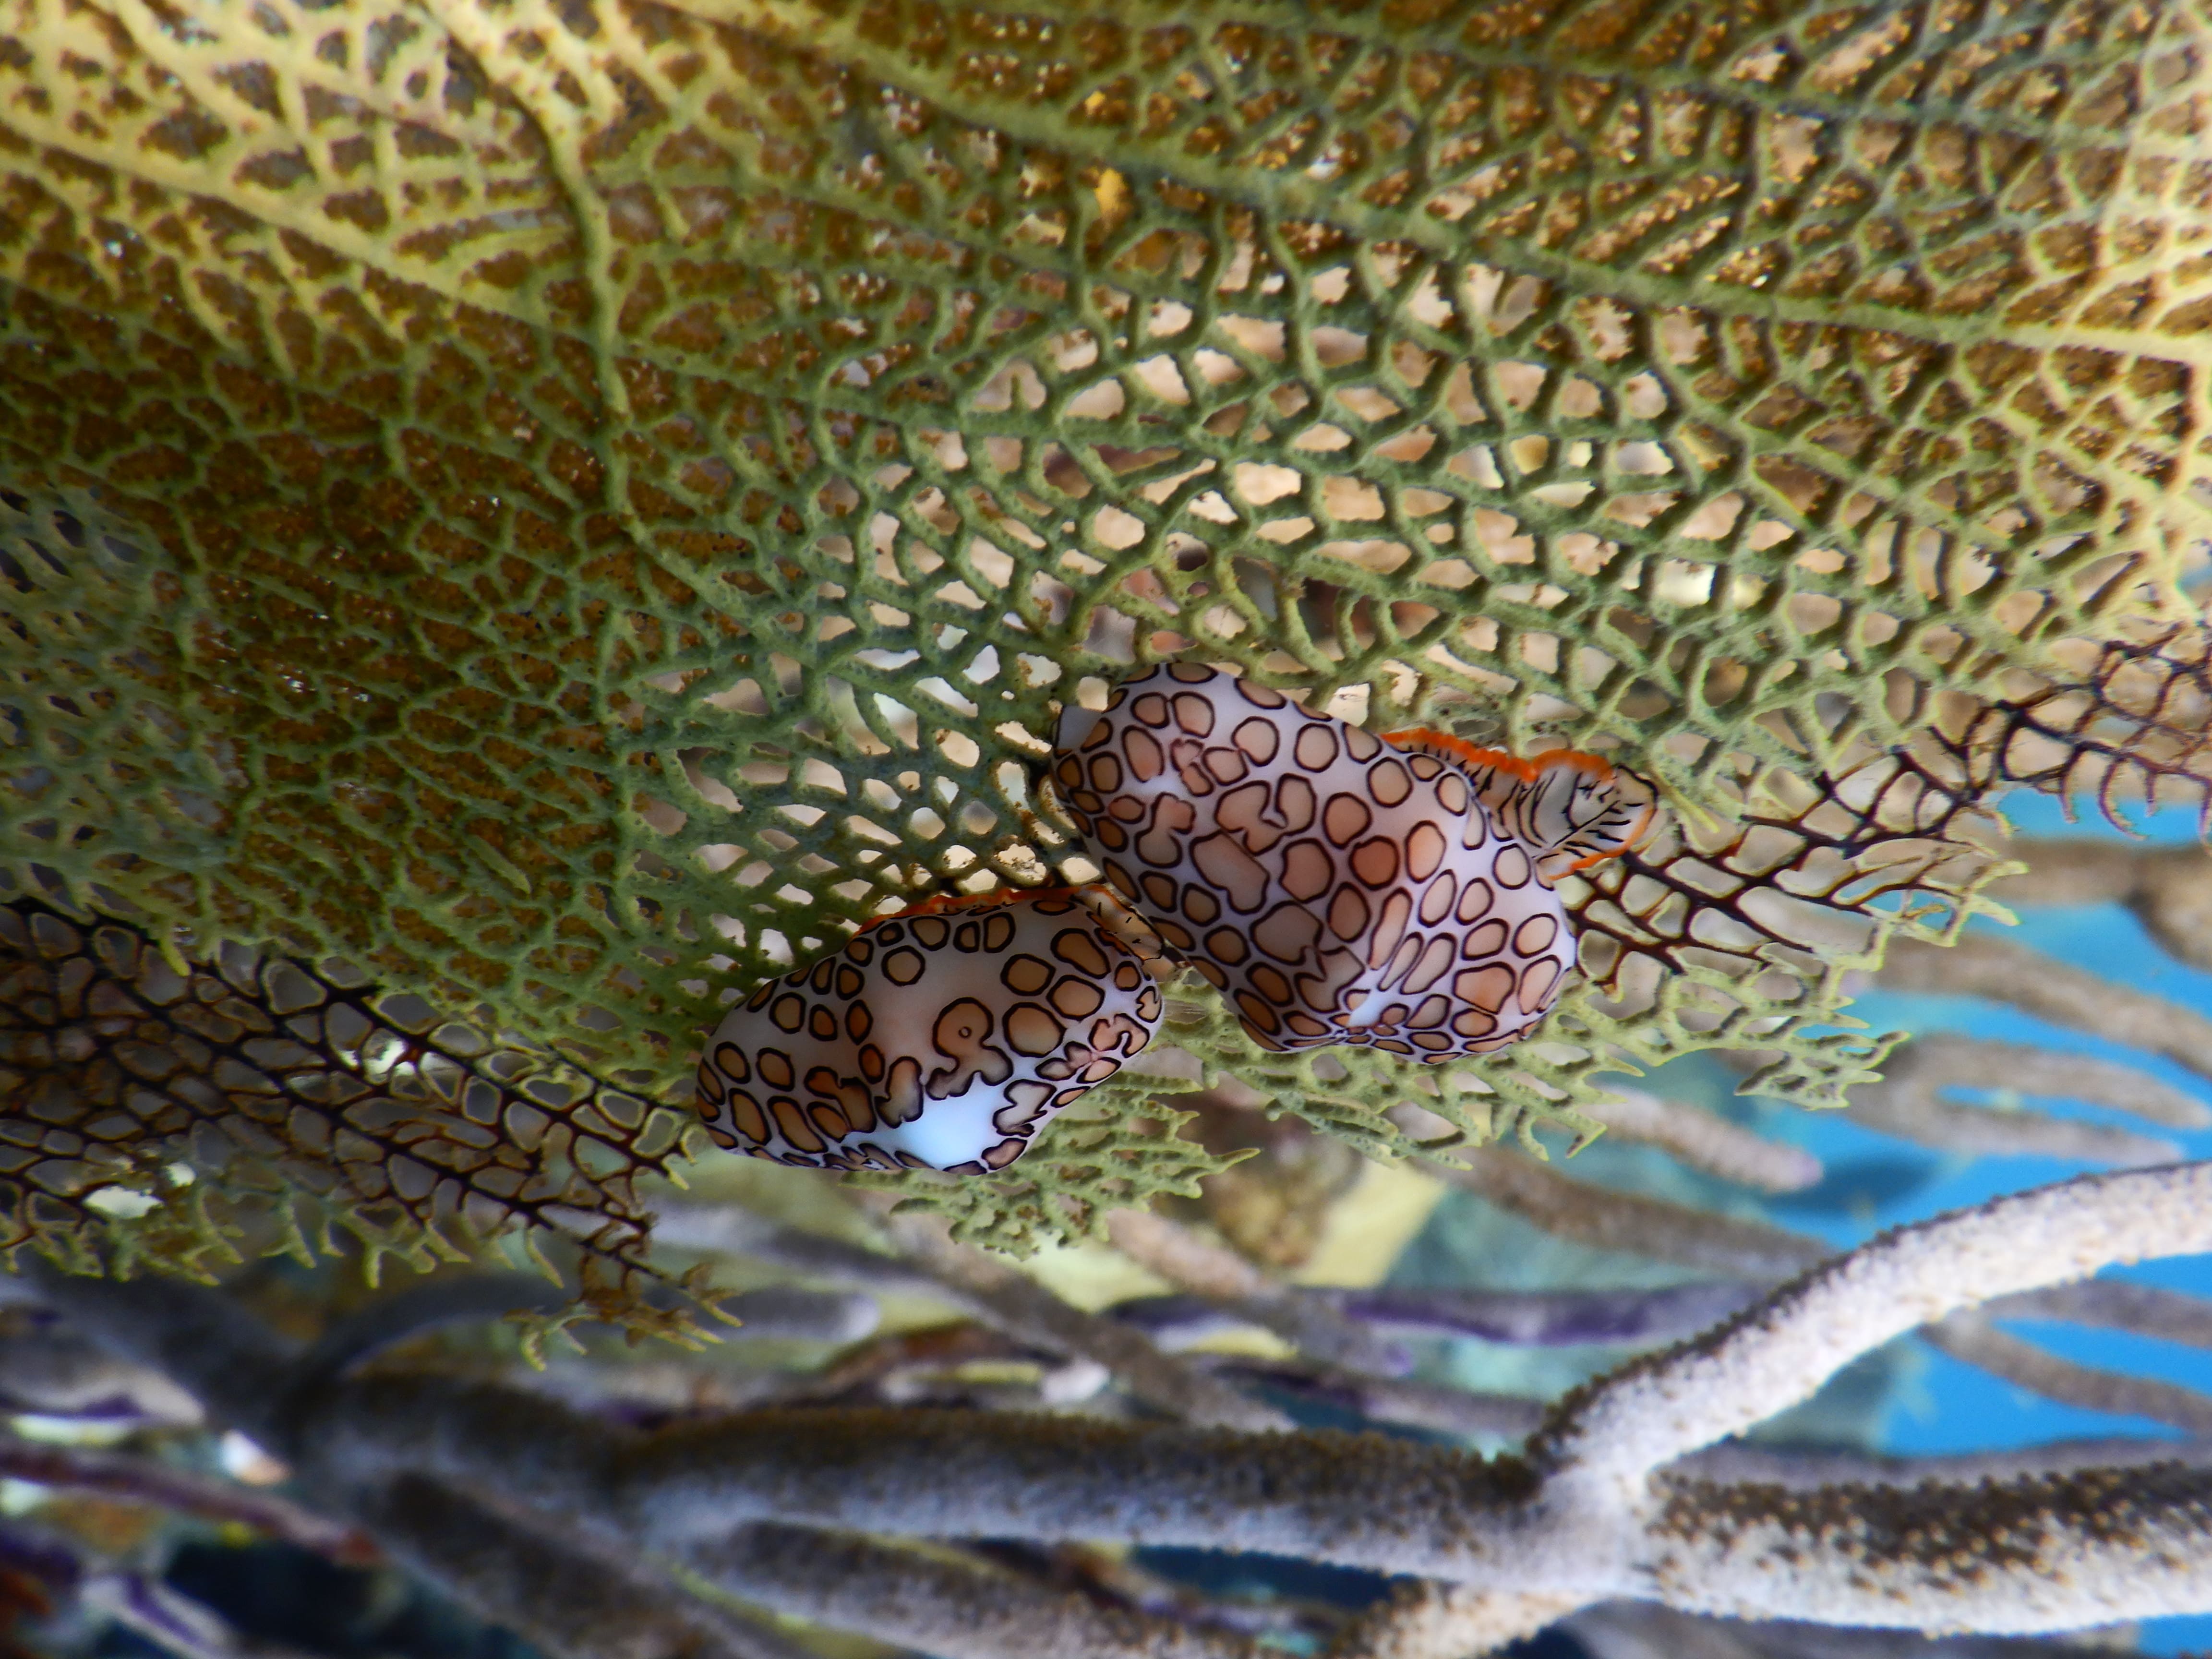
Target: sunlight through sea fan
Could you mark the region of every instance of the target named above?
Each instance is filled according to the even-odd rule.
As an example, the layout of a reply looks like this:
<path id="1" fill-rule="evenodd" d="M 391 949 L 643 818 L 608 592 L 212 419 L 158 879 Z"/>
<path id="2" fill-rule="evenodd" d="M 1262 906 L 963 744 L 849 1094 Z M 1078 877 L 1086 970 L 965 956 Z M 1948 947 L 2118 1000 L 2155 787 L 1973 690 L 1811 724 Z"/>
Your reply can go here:
<path id="1" fill-rule="evenodd" d="M 1654 780 L 1676 836 L 1595 877 L 1585 948 L 1615 941 L 1537 1036 L 1482 1068 L 1489 1126 L 1572 1109 L 1600 1060 L 1758 1040 L 1806 1097 L 1831 1097 L 1869 1051 L 1822 1035 L 1838 969 L 1896 927 L 1941 933 L 1976 878 L 1945 817 L 1931 852 L 1865 806 L 1871 768 L 1929 765 L 1968 710 L 2083 680 L 2105 643 L 2180 621 L 2207 429 L 2196 343 L 2212 307 L 2202 141 L 2204 16 L 2185 3 L 1714 9 L 1682 0 L 1093 8 L 599 0 L 416 9 L 227 0 L 170 9 L 0 0 L 1 866 L 18 896 L 116 915 L 203 957 L 223 939 L 360 964 L 380 983 L 525 1034 L 641 1098 L 679 1090 L 729 997 L 824 952 L 880 908 L 939 890 L 1086 879 L 1028 789 L 1059 702 L 1167 653 L 1226 664 L 1380 730 L 1428 723 L 1517 755 L 1571 747 Z M 1096 1198 L 1103 1165 L 1039 1152 L 1024 1178 Z M 1403 1085 L 1377 1074 L 1325 1120 L 1375 1127 Z"/>

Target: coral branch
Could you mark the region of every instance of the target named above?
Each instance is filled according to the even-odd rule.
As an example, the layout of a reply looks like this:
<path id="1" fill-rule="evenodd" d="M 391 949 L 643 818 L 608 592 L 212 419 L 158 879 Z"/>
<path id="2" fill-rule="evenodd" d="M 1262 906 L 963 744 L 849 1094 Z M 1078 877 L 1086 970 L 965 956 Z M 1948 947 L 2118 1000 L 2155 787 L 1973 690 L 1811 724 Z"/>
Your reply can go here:
<path id="1" fill-rule="evenodd" d="M 1808 1492 L 1717 1487 L 1686 1480 L 1662 1480 L 1665 1504 L 1648 1525 L 1649 1552 L 1621 1584 L 1664 1585 L 1667 1604 L 1684 1610 L 1743 1618 L 1790 1617 L 1823 1623 L 2032 1634 L 2212 1609 L 2212 1469 L 2165 1464 L 1981 1485 L 1826 1488 Z"/>
<path id="2" fill-rule="evenodd" d="M 1083 1596 L 1045 1589 L 1001 1571 L 853 1536 L 775 1525 L 746 1527 L 723 1542 L 686 1553 L 686 1564 L 704 1580 L 732 1595 L 782 1613 L 949 1659 L 1040 1659 L 1040 1656 L 1082 1655 L 1087 1659 L 1253 1659 L 1258 1650 L 1242 1636 L 1098 1605 Z"/>
<path id="3" fill-rule="evenodd" d="M 1934 1035 L 1908 1042 L 1890 1059 L 1882 1082 L 1853 1090 L 1847 1114 L 1863 1126 L 1921 1144 L 1952 1151 L 2019 1155 L 2030 1153 L 2104 1163 L 2144 1165 L 2173 1161 L 2181 1152 L 2175 1142 L 2103 1125 L 2021 1109 L 1998 1109 L 1947 1099 L 1945 1091 L 2008 1089 L 2039 1097 L 2075 1098 L 2179 1127 L 2203 1127 L 2212 1115 L 2197 1099 L 2135 1068 L 2086 1056 L 1948 1035 Z"/>
<path id="4" fill-rule="evenodd" d="M 428 1480 L 405 1474 L 362 1498 L 359 1512 L 394 1558 L 427 1582 L 440 1586 L 556 1659 L 804 1659 L 807 1650 L 769 1630 L 714 1607 L 605 1551 L 586 1551 L 551 1536 L 543 1522 L 527 1528 Z"/>
<path id="5" fill-rule="evenodd" d="M 1992 894 L 2008 904 L 2085 904 L 2115 901 L 2126 903 L 2160 946 L 2192 967 L 2212 968 L 2212 945 L 2207 945 L 2208 910 L 2212 910 L 2212 859 L 2198 846 L 2131 846 L 2104 841 L 2057 839 L 2014 841 L 2006 850 L 2032 865 L 2030 874 L 1998 883 Z"/>
<path id="6" fill-rule="evenodd" d="M 111 1495 L 219 1522 L 243 1524 L 275 1538 L 325 1555 L 357 1559 L 368 1551 L 367 1540 L 352 1528 L 331 1522 L 278 1495 L 260 1492 L 133 1455 L 46 1444 L 0 1434 L 0 1475 L 52 1488 Z"/>
<path id="7" fill-rule="evenodd" d="M 1947 949 L 1907 940 L 1894 945 L 1878 978 L 1886 988 L 1936 994 L 1974 996 L 2011 1005 L 2051 1024 L 2168 1057 L 2200 1076 L 2212 1078 L 2212 1020 L 2169 1000 L 2125 988 L 2008 939 L 1976 933 Z"/>
<path id="8" fill-rule="evenodd" d="M 1820 1160 L 1801 1149 L 1765 1139 L 1712 1112 L 1682 1102 L 1668 1100 L 1638 1090 L 1615 1085 L 1612 1091 L 1615 1098 L 1584 1109 L 1615 1137 L 1662 1148 L 1685 1164 L 1737 1183 L 1773 1194 L 1798 1191 L 1819 1182 L 1823 1173 Z"/>
<path id="9" fill-rule="evenodd" d="M 1468 1589 L 1461 1586 L 1425 1582 L 1407 1586 L 1349 1626 L 1329 1650 L 1328 1659 L 1452 1659 L 1455 1656 L 1486 1653 L 1537 1633 L 1585 1603 L 1579 1595 Z"/>
<path id="10" fill-rule="evenodd" d="M 2115 840 L 2080 837 L 2016 837 L 2005 843 L 2006 854 L 2030 866 L 2024 872 L 1996 879 L 1987 890 L 1990 897 L 2007 905 L 2084 906 L 2130 900 L 2142 883 L 2145 865 L 2172 858 L 2173 848 L 2135 847 Z M 2197 863 L 2203 862 L 2202 853 L 2192 853 Z"/>
<path id="11" fill-rule="evenodd" d="M 2212 1300 L 2154 1285 L 2122 1279 L 2099 1279 L 2022 1293 L 1992 1303 L 1984 1310 L 1989 1316 L 2014 1319 L 2044 1319 L 2095 1326 L 2212 1349 Z"/>
<path id="12" fill-rule="evenodd" d="M 1686 1336 L 1749 1305 L 1759 1294 L 1759 1287 L 1735 1282 L 1695 1284 L 1646 1290 L 1578 1291 L 1503 1291 L 1383 1289 L 1334 1293 L 1346 1315 L 1387 1328 L 1473 1336 L 1492 1342 L 1533 1346 L 1646 1341 Z"/>
<path id="13" fill-rule="evenodd" d="M 1121 1210 L 1108 1217 L 1109 1235 L 1115 1245 L 1133 1260 L 1233 1316 L 1271 1331 L 1316 1360 L 1352 1370 L 1401 1376 L 1412 1368 L 1412 1357 L 1401 1348 L 1384 1341 L 1321 1297 L 1280 1283 L 1229 1249 L 1211 1243 L 1174 1221 L 1149 1212 Z"/>
<path id="14" fill-rule="evenodd" d="M 379 1298 L 335 1320 L 296 1364 L 297 1375 L 307 1381 L 336 1376 L 392 1346 L 442 1326 L 497 1319 L 514 1313 L 552 1314 L 570 1302 L 568 1292 L 557 1282 L 537 1276 L 504 1273 L 466 1273 L 433 1279 Z"/>
<path id="15" fill-rule="evenodd" d="M 1516 1443 L 1535 1430 L 1543 1419 L 1541 1402 L 1517 1396 L 1479 1393 L 1454 1387 L 1350 1372 L 1295 1362 L 1224 1359 L 1211 1366 L 1216 1374 L 1274 1390 L 1304 1401 L 1352 1413 L 1367 1420 L 1467 1437 Z"/>
<path id="16" fill-rule="evenodd" d="M 1507 1148 L 1492 1148 L 1468 1153 L 1464 1173 L 1447 1165 L 1445 1172 L 1459 1184 L 1547 1232 L 1594 1247 L 1648 1255 L 1744 1279 L 1775 1279 L 1798 1272 L 1830 1254 L 1822 1243 L 1763 1223 L 1734 1219 L 1662 1200 L 1617 1191 L 1570 1177 Z"/>
<path id="17" fill-rule="evenodd" d="M 1921 1334 L 1933 1347 L 2048 1399 L 2090 1410 L 2144 1418 L 2171 1425 L 2196 1436 L 2212 1436 L 2212 1395 L 2171 1382 L 2078 1364 L 1991 1326 L 1982 1312 L 1956 1315 L 1927 1328 Z"/>
<path id="18" fill-rule="evenodd" d="M 1671 1467 L 1668 1474 L 1725 1484 L 1807 1490 L 1859 1486 L 1916 1486 L 1932 1481 L 1967 1487 L 1983 1481 L 2010 1482 L 2095 1469 L 2140 1468 L 2166 1463 L 2212 1467 L 2212 1440 L 2190 1441 L 2141 1437 L 2104 1437 L 2048 1443 L 2002 1450 L 1911 1457 L 1883 1457 L 1772 1448 L 1751 1441 L 1729 1442 L 1692 1455 Z"/>
<path id="19" fill-rule="evenodd" d="M 909 1255 L 939 1279 L 960 1287 L 985 1320 L 1010 1334 L 1052 1352 L 1091 1358 L 1114 1374 L 1138 1398 L 1184 1420 L 1257 1430 L 1288 1427 L 1288 1419 L 1277 1411 L 1237 1392 L 1225 1383 L 1163 1352 L 1139 1331 L 1073 1308 L 1036 1281 L 975 1249 L 953 1243 L 933 1218 L 895 1218 L 893 1231 Z"/>
<path id="20" fill-rule="evenodd" d="M 1582 1291 L 1499 1291 L 1407 1289 L 1349 1290 L 1298 1287 L 1299 1300 L 1363 1323 L 1398 1332 L 1471 1337 L 1511 1346 L 1548 1346 L 1672 1340 L 1690 1334 L 1757 1300 L 1763 1286 L 1721 1281 L 1643 1290 Z M 1191 1296 L 1173 1294 L 1124 1301 L 1111 1310 L 1115 1319 L 1135 1324 L 1172 1347 L 1185 1347 L 1247 1322 L 1219 1304 Z"/>
<path id="21" fill-rule="evenodd" d="M 2191 1448 L 2172 1461 L 1989 1481 L 1843 1486 L 1715 1481 L 1725 1456 L 1669 1470 L 1659 1467 L 1796 1402 L 1856 1355 L 1921 1323 L 2124 1261 L 2212 1247 L 2212 1164 L 2084 1177 L 1901 1230 L 1813 1269 L 1707 1335 L 1626 1366 L 1563 1404 L 1527 1459 L 1488 1459 L 1368 1435 L 1257 1434 L 1177 1423 L 1121 1423 L 947 1412 L 769 1410 L 639 1434 L 489 1382 L 401 1370 L 290 1382 L 285 1346 L 255 1330 L 220 1294 L 186 1285 L 73 1281 L 46 1274 L 45 1288 L 98 1335 L 142 1358 L 157 1355 L 221 1418 L 261 1425 L 311 1492 L 349 1504 L 404 1475 L 422 1476 L 511 1516 L 555 1517 L 594 1553 L 678 1554 L 740 1547 L 739 1529 L 768 1525 L 951 1540 L 983 1535 L 1256 1550 L 1460 1584 L 1476 1595 L 1441 1599 L 1485 1637 L 1565 1606 L 1629 1594 L 1694 1611 L 1934 1628 L 2045 1631 L 2212 1607 L 2212 1468 Z M 914 1629 L 959 1600 L 918 1569 Z M 850 1613 L 890 1630 L 890 1601 Z"/>
<path id="22" fill-rule="evenodd" d="M 197 1425 L 201 1416 L 198 1403 L 158 1370 L 125 1363 L 76 1332 L 43 1320 L 24 1328 L 0 1330 L 0 1410 L 176 1425 Z"/>
<path id="23" fill-rule="evenodd" d="M 1842 1629 L 1793 1620 L 1756 1621 L 1711 1620 L 1645 1602 L 1619 1601 L 1586 1609 L 1565 1622 L 1564 1629 L 1595 1659 L 2081 1659 L 2089 1643 L 1951 1634 L 1931 1640 L 1917 1634 L 1867 1629 Z"/>
<path id="24" fill-rule="evenodd" d="M 657 1246 L 703 1254 L 744 1255 L 783 1267 L 806 1279 L 864 1288 L 884 1294 L 916 1296 L 945 1302 L 966 1313 L 981 1314 L 981 1304 L 965 1288 L 886 1250 L 874 1249 L 816 1232 L 777 1224 L 733 1204 L 663 1198 L 651 1219 L 653 1236 Z"/>
<path id="25" fill-rule="evenodd" d="M 120 1357 L 165 1373 L 193 1395 L 221 1421 L 242 1429 L 260 1443 L 275 1449 L 283 1435 L 286 1396 L 303 1351 L 276 1334 L 227 1296 L 208 1286 L 166 1279 L 117 1280 L 70 1274 L 40 1258 L 29 1257 L 17 1269 L 24 1279 L 86 1334 Z"/>
<path id="26" fill-rule="evenodd" d="M 872 1336 L 880 1322 L 880 1311 L 873 1297 L 855 1293 L 829 1292 L 777 1285 L 744 1292 L 721 1300 L 720 1311 L 738 1322 L 738 1335 L 757 1339 L 778 1339 L 845 1344 Z"/>
<path id="27" fill-rule="evenodd" d="M 667 1202 L 656 1220 L 657 1237 L 682 1249 L 750 1255 L 778 1262 L 804 1274 L 876 1291 L 902 1291 L 946 1302 L 1016 1340 L 1052 1353 L 1086 1358 L 1103 1366 L 1140 1400 L 1187 1420 L 1260 1428 L 1285 1427 L 1288 1419 L 1220 1381 L 1163 1352 L 1139 1329 L 1077 1310 L 1031 1279 L 981 1252 L 947 1239 L 942 1224 L 926 1217 L 899 1217 L 889 1224 L 903 1253 L 896 1256 L 773 1224 L 729 1206 Z"/>
<path id="28" fill-rule="evenodd" d="M 1803 1399 L 1850 1359 L 1920 1325 L 2008 1293 L 2087 1276 L 2110 1264 L 2212 1249 L 2212 1164 L 2196 1164 L 2077 1179 L 1894 1231 L 1808 1273 L 1715 1334 L 1627 1367 L 1570 1402 L 1547 1432 L 1541 1455 L 1555 1468 L 1632 1480 L 1697 1448 L 1729 1437 Z"/>

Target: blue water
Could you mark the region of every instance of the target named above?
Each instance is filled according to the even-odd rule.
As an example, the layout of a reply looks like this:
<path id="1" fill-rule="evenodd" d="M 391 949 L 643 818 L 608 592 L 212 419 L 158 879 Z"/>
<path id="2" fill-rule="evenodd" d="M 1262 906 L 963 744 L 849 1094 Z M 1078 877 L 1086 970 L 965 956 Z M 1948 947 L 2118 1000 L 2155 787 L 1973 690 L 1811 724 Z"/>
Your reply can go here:
<path id="1" fill-rule="evenodd" d="M 1861 1129 L 1835 1115 L 1772 1106 L 1755 1109 L 1759 1130 L 1814 1152 L 1832 1172 L 1820 1188 L 1765 1206 L 1773 1220 L 1847 1247 L 1892 1226 L 2100 1168 L 2040 1157 L 1949 1156 Z M 1825 1418 L 1802 1425 L 1813 1438 L 1850 1437 L 1899 1455 L 1969 1451 L 2080 1437 L 2171 1437 L 2177 1431 L 2155 1422 L 2085 1411 L 2045 1401 L 1913 1341 L 1880 1355 L 1852 1388 L 1831 1391 Z M 1472 1203 L 1447 1206 L 1393 1277 L 1440 1281 L 1455 1262 L 1480 1261 L 1486 1282 L 1634 1283 L 1695 1276 L 1560 1246 Z M 2069 963 L 2212 1015 L 2212 976 L 2174 963 L 2118 905 L 2023 909 L 2014 938 Z M 1850 1011 L 1875 1030 L 1950 1031 L 2123 1060 L 2212 1103 L 2212 1085 L 2172 1064 L 1969 999 L 1871 993 Z M 2212 1389 L 2212 1351 L 2071 1326 L 2021 1323 L 2008 1329 L 2075 1362 Z M 1611 1359 L 1587 1350 L 1516 1356 L 1485 1345 L 1458 1345 L 1447 1364 L 1467 1382 L 1547 1394 Z M 1743 1195 L 1671 1170 L 1653 1153 L 1601 1145 L 1576 1162 L 1577 1175 L 1757 1214 Z M 2007 802 L 2008 816 L 2022 835 L 2119 836 L 2089 811 L 2070 825 L 2055 801 Z M 2212 1256 L 2155 1261 L 2112 1273 L 2212 1297 Z M 2157 1655 L 2212 1647 L 2212 1616 L 2149 1621 L 2142 1628 L 2142 1650 Z M 2212 1131 L 2177 1131 L 2076 1104 L 2037 1099 L 2037 1109 L 2112 1121 L 2178 1141 L 2192 1158 L 2212 1158 Z M 2191 842 L 2198 832 L 2194 811 L 2168 810 L 2136 826 L 2156 842 Z M 1690 1094 L 1663 1075 L 1652 1084 L 1664 1092 Z M 1716 1081 L 1709 1073 L 1694 1092 L 1709 1095 Z M 1680 1081 L 1698 1085 L 1693 1061 Z"/>

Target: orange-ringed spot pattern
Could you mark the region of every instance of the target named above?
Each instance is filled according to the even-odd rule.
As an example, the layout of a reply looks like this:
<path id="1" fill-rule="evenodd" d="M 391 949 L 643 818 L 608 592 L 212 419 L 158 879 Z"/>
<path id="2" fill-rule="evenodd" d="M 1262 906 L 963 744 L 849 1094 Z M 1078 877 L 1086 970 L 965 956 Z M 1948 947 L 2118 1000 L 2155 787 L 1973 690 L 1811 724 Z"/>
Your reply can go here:
<path id="1" fill-rule="evenodd" d="M 1280 693 L 1195 664 L 1157 665 L 1115 688 L 1103 712 L 1069 705 L 1061 716 L 1050 776 L 1111 890 L 1229 999 L 1254 1041 L 1273 1050 L 1355 1043 L 1432 1061 L 1498 1048 L 1526 1034 L 1550 1007 L 1575 964 L 1576 937 L 1554 884 L 1566 874 L 1628 849 L 1653 822 L 1650 786 L 1594 756 L 1559 750 L 1525 760 L 1426 731 L 1377 735 L 1300 707 Z"/>
<path id="2" fill-rule="evenodd" d="M 931 900 L 868 926 L 832 955 L 760 988 L 725 1018 L 708 1041 L 698 1073 L 698 1109 L 712 1139 L 726 1149 L 813 1168 L 928 1168 L 979 1174 L 1003 1168 L 1026 1150 L 1045 1122 L 1148 1044 L 1163 1015 L 1159 944 L 1137 918 L 1104 891 L 1059 890 Z"/>

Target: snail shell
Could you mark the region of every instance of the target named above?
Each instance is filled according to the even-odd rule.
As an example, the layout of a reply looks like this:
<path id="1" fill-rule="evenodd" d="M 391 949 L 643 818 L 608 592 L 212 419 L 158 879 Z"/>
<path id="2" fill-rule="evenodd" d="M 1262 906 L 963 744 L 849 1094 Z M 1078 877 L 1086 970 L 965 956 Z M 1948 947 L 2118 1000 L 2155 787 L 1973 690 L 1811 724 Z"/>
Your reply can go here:
<path id="1" fill-rule="evenodd" d="M 927 903 L 872 925 L 811 966 L 763 986 L 723 1019 L 708 1042 L 698 1072 L 697 1106 L 711 1137 L 725 1149 L 814 1168 L 929 1168 L 975 1174 L 1002 1169 L 1026 1150 L 1042 1125 L 1149 1043 L 1163 1014 L 1157 944 L 1138 921 L 1102 892 L 1055 891 Z"/>

